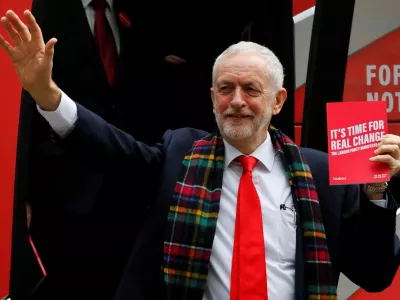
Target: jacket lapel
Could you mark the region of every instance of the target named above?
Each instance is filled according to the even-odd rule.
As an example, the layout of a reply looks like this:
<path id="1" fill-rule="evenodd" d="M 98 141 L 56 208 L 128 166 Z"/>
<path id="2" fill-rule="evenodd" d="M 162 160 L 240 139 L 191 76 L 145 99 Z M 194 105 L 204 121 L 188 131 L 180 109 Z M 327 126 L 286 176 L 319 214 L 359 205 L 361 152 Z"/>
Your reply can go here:
<path id="1" fill-rule="evenodd" d="M 134 54 L 129 52 L 129 44 L 131 39 L 133 39 L 131 29 L 132 31 L 132 23 L 129 10 L 126 9 L 126 7 L 122 6 L 120 1 L 115 0 L 113 10 L 114 11 L 120 38 L 120 48 L 119 57 L 116 68 L 114 88 L 116 86 L 120 79 L 122 71 L 123 66 L 123 62 L 126 56 Z"/>
<path id="2" fill-rule="evenodd" d="M 138 53 L 140 49 L 139 46 L 142 42 L 140 37 L 144 32 L 144 22 L 141 22 L 139 12 L 143 14 L 142 12 L 135 7 L 128 1 L 114 0 L 114 10 L 120 37 L 120 50 L 119 59 L 117 65 L 115 81 L 114 87 L 116 87 L 126 66 L 126 62 L 134 60 L 136 56 L 141 57 Z M 140 63 L 139 59 L 136 63 Z M 133 72 L 133 70 L 129 70 L 129 72 Z"/>
<path id="3" fill-rule="evenodd" d="M 73 16 L 73 20 L 70 24 L 69 30 L 74 33 L 70 35 L 72 35 L 77 39 L 76 42 L 79 46 L 79 49 L 86 62 L 91 66 L 93 76 L 100 82 L 103 87 L 108 83 L 105 71 L 102 63 L 100 57 L 97 46 L 95 42 L 93 34 L 90 28 L 86 14 L 81 0 L 68 0 L 64 2 L 64 11 L 66 11 L 65 15 L 69 16 Z"/>

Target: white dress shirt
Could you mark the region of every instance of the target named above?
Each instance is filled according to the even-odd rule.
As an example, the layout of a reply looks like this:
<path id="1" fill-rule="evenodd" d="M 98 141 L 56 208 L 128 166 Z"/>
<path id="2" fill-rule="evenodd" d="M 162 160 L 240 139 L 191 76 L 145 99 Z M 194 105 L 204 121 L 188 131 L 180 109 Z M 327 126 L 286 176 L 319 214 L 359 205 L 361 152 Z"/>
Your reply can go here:
<path id="1" fill-rule="evenodd" d="M 119 52 L 120 54 L 120 37 L 118 29 L 118 23 L 116 18 L 115 13 L 113 10 L 113 0 L 106 0 L 109 5 L 106 9 L 106 17 L 110 25 L 116 44 L 118 54 Z M 82 2 L 88 21 L 91 30 L 93 35 L 94 35 L 95 14 L 95 10 L 93 8 L 90 4 L 92 0 L 82 0 Z"/>
<path id="2" fill-rule="evenodd" d="M 280 157 L 273 147 L 269 134 L 267 138 L 251 155 L 259 160 L 252 173 L 254 184 L 260 198 L 263 222 L 263 229 L 265 245 L 266 269 L 268 285 L 268 300 L 294 300 L 295 277 L 296 227 L 294 213 L 289 209 L 281 210 L 279 205 L 283 204 L 287 207 L 293 207 L 291 191 Z M 237 195 L 242 169 L 241 165 L 233 161 L 236 157 L 244 154 L 225 141 L 225 162 L 220 207 L 215 236 L 212 249 L 209 272 L 203 300 L 230 300 L 230 280 L 234 234 Z M 77 119 L 77 105 L 63 92 L 61 102 L 56 111 L 50 112 L 44 111 L 37 107 L 40 113 L 49 123 L 52 128 L 60 137 L 64 137 L 72 130 Z M 386 208 L 387 199 L 372 201 L 378 205 Z"/>
<path id="3" fill-rule="evenodd" d="M 296 236 L 296 230 L 294 214 L 290 209 L 280 210 L 280 205 L 284 204 L 292 209 L 293 203 L 290 187 L 279 154 L 274 148 L 269 134 L 267 138 L 252 154 L 258 161 L 252 172 L 254 184 L 260 199 L 263 223 L 263 230 L 265 246 L 266 270 L 268 286 L 268 300 L 294 300 Z M 216 232 L 211 255 L 209 273 L 203 300 L 230 300 L 230 283 L 235 225 L 237 196 L 239 184 L 242 173 L 242 164 L 232 161 L 237 157 L 244 154 L 225 141 L 225 162 L 220 207 L 217 223 Z"/>

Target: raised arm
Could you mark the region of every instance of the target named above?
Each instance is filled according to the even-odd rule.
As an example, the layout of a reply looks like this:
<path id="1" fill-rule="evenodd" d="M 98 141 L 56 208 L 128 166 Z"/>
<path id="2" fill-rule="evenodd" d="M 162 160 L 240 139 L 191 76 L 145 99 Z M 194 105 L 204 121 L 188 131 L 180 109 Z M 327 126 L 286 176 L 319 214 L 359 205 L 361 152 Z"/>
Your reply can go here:
<path id="1" fill-rule="evenodd" d="M 163 154 L 169 142 L 171 135 L 171 131 L 167 131 L 164 135 L 160 143 L 153 146 L 149 146 L 136 140 L 128 134 L 108 123 L 100 117 L 79 104 L 72 101 L 66 94 L 62 93 L 59 107 L 53 112 L 47 112 L 40 109 L 38 110 L 46 119 L 56 132 L 61 138 L 55 141 L 61 146 L 80 155 L 101 165 L 110 166 L 114 164 L 121 164 L 130 163 L 134 164 L 135 169 L 142 168 L 148 169 L 150 167 L 154 170 L 161 167 L 163 159 Z"/>
<path id="2" fill-rule="evenodd" d="M 32 97 L 36 103 L 41 113 L 49 123 L 52 128 L 60 135 L 60 139 L 53 141 L 65 147 L 70 151 L 75 152 L 80 156 L 84 155 L 89 161 L 93 161 L 100 168 L 111 164 L 131 162 L 149 167 L 160 167 L 163 159 L 164 142 L 152 147 L 136 141 L 133 137 L 109 124 L 93 113 L 69 99 L 58 87 L 51 77 L 53 64 L 54 47 L 57 41 L 54 37 L 45 44 L 41 30 L 31 12 L 27 10 L 24 14 L 26 25 L 21 20 L 13 11 L 7 11 L 6 16 L 1 18 L 1 23 L 8 34 L 11 42 L 6 41 L 4 37 L 0 35 L 0 47 L 4 49 L 10 58 L 13 64 L 22 86 Z M 165 136 L 165 140 L 169 139 L 169 132 Z"/>

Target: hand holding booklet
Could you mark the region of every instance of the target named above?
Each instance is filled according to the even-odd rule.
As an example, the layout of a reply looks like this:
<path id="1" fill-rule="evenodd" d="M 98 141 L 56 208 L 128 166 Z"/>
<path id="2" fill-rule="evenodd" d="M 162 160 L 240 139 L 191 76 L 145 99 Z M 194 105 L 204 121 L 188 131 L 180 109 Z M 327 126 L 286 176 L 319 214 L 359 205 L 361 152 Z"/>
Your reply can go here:
<path id="1" fill-rule="evenodd" d="M 388 133 L 387 122 L 386 102 L 382 101 L 357 101 L 355 102 L 343 102 L 327 103 L 328 154 L 329 162 L 329 180 L 331 185 L 340 184 L 353 184 L 381 182 L 390 180 L 390 172 L 387 164 L 372 162 L 368 158 L 375 156 L 374 152 L 378 147 L 382 136 Z"/>

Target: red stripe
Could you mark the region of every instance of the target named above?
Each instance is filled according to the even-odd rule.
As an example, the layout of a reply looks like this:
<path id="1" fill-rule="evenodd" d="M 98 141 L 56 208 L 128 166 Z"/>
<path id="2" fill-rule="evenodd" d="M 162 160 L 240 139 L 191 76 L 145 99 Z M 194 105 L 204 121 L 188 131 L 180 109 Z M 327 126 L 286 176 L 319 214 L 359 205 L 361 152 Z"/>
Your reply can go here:
<path id="1" fill-rule="evenodd" d="M 44 276 L 47 276 L 47 273 L 45 269 L 39 256 L 36 248 L 34 244 L 30 235 L 29 236 L 29 241 L 34 252 L 36 258 L 38 262 L 42 272 Z"/>
<path id="2" fill-rule="evenodd" d="M 119 15 L 119 16 L 121 23 L 123 23 L 126 27 L 130 28 L 131 26 L 131 21 L 127 15 L 123 12 L 122 11 Z"/>
<path id="3" fill-rule="evenodd" d="M 293 16 L 294 16 L 316 5 L 316 0 L 293 0 Z"/>
<path id="4" fill-rule="evenodd" d="M 306 251 L 306 259 L 309 260 L 313 260 L 324 261 L 328 260 L 329 256 L 328 252 L 324 250 L 320 250 L 316 251 Z"/>
<path id="5" fill-rule="evenodd" d="M 202 140 L 198 140 L 200 141 L 195 142 L 194 146 L 198 147 L 201 146 L 208 146 L 213 144 L 214 140 L 213 138 L 212 141 Z"/>
<path id="6" fill-rule="evenodd" d="M 182 184 L 178 183 L 175 187 L 175 192 L 179 193 L 184 197 L 195 197 L 207 200 L 210 200 L 215 201 L 220 199 L 220 191 L 216 191 L 212 193 L 205 192 L 205 189 L 201 187 L 194 187 L 190 185 L 188 186 L 182 186 Z M 206 193 L 205 195 L 203 194 Z"/>
<path id="7" fill-rule="evenodd" d="M 311 198 L 309 199 L 314 200 L 318 199 L 318 196 L 315 190 L 310 190 L 303 188 L 300 188 L 296 189 L 296 196 L 300 198 Z"/>
<path id="8" fill-rule="evenodd" d="M 165 245 L 164 248 L 164 253 L 173 256 L 190 257 L 191 259 L 208 261 L 210 259 L 211 251 L 205 250 L 195 249 L 186 247 L 182 247 L 175 245 Z"/>

